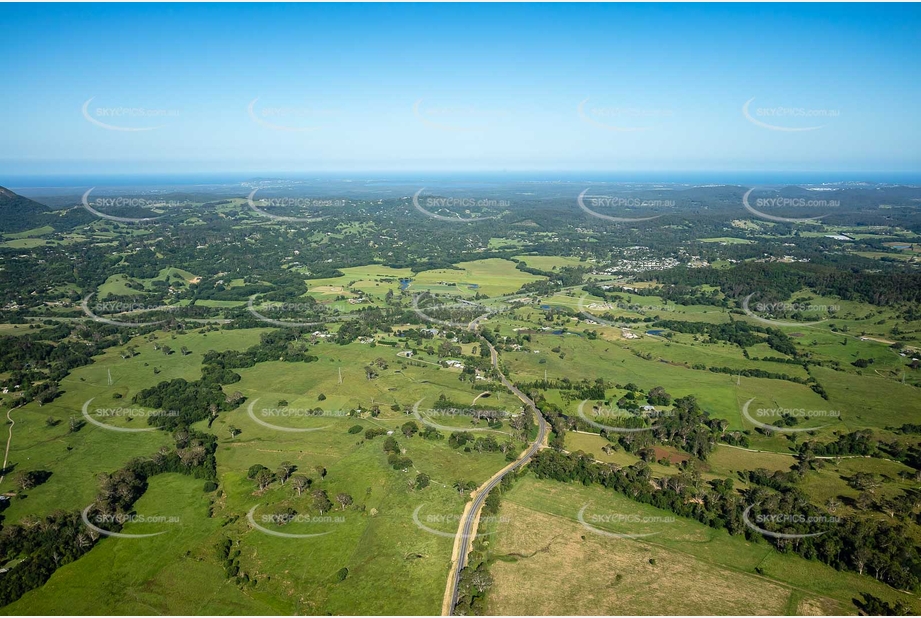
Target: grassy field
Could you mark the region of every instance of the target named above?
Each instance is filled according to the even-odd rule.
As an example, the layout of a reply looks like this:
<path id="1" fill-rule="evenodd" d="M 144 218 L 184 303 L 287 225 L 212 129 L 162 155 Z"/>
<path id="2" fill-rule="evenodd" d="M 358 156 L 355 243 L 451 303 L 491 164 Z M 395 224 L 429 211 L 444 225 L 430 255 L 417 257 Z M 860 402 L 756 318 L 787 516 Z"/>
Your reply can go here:
<path id="1" fill-rule="evenodd" d="M 565 267 L 575 267 L 579 266 L 586 267 L 591 266 L 591 262 L 587 262 L 575 257 L 557 256 L 549 256 L 519 255 L 514 258 L 524 262 L 527 266 L 546 271 L 553 271 Z"/>
<path id="2" fill-rule="evenodd" d="M 411 406 L 419 398 L 432 404 L 440 394 L 467 404 L 481 391 L 457 380 L 457 372 L 430 365 L 417 366 L 395 356 L 394 348 L 357 344 L 346 346 L 321 343 L 313 348 L 320 361 L 306 364 L 270 362 L 239 370 L 243 380 L 226 388 L 245 393 L 262 425 L 249 416 L 247 404 L 219 416 L 210 430 L 218 436 L 217 464 L 220 487 L 214 494 L 202 493 L 203 481 L 177 475 L 157 476 L 134 509 L 138 514 L 176 517 L 167 534 L 144 539 L 104 539 L 89 554 L 55 573 L 49 583 L 6 608 L 11 613 L 184 614 L 207 612 L 234 614 L 433 614 L 439 611 L 456 528 L 467 498 L 452 487 L 456 481 L 481 483 L 506 464 L 503 454 L 467 452 L 449 447 L 445 441 L 403 436 L 399 428 L 411 418 Z M 116 470 L 133 457 L 151 454 L 173 442 L 165 432 L 120 433 L 90 424 L 71 434 L 67 422 L 91 396 L 96 398 L 89 409 L 127 407 L 136 391 L 172 378 L 198 379 L 202 354 L 208 350 L 244 349 L 257 343 L 264 328 L 171 336 L 160 334 L 158 340 L 176 349 L 186 345 L 191 354 L 166 357 L 145 339 L 129 342 L 139 346 L 139 355 L 126 361 L 112 348 L 90 365 L 73 371 L 64 381 L 65 394 L 41 408 L 33 404 L 12 412 L 16 422 L 11 459 L 17 470 L 47 469 L 53 473 L 47 482 L 14 499 L 3 515 L 7 523 L 59 509 L 78 510 L 93 502 L 99 473 Z M 309 491 L 298 497 L 290 487 L 276 483 L 261 492 L 245 473 L 255 463 L 273 470 L 288 460 L 333 498 L 344 491 L 353 497 L 352 505 L 329 514 L 342 520 L 294 522 L 281 527 L 265 522 L 264 529 L 296 534 L 328 533 L 320 537 L 290 539 L 269 535 L 247 523 L 246 514 L 255 507 L 255 521 L 289 507 L 303 514 L 313 513 Z M 382 437 L 370 441 L 347 430 L 354 425 L 393 431 L 412 466 L 396 471 L 388 465 Z M 214 546 L 229 537 L 240 550 L 240 567 L 255 582 L 241 587 L 226 579 Z M 121 428 L 144 428 L 144 421 L 119 416 L 101 421 Z M 346 416 L 341 413 L 380 405 L 380 416 Z M 123 532 L 146 533 L 157 528 L 153 523 L 129 524 Z M 368 380 L 363 367 L 384 359 L 376 379 Z M 494 399 L 490 405 L 518 409 L 511 395 Z M 413 489 L 416 475 L 423 472 L 432 480 L 426 489 Z M 262 416 L 263 409 L 286 411 L 279 418 Z M 301 413 L 317 407 L 326 411 L 321 417 Z M 242 431 L 233 438 L 227 428 L 232 424 Z M 350 574 L 342 581 L 337 574 L 344 567 Z M 61 422 L 53 427 L 45 423 L 49 416 Z M 12 489 L 9 475 L 0 489 Z M 317 429 L 310 432 L 291 432 L 284 429 Z M 208 432 L 204 420 L 195 427 Z"/>
<path id="3" fill-rule="evenodd" d="M 179 475 L 156 476 L 135 511 L 179 518 L 164 535 L 143 539 L 105 539 L 85 557 L 55 573 L 48 585 L 4 609 L 11 613 L 431 614 L 439 612 L 454 534 L 467 497 L 453 487 L 457 481 L 481 483 L 506 464 L 504 455 L 449 448 L 446 441 L 403 436 L 400 426 L 413 419 L 413 403 L 427 411 L 441 395 L 468 406 L 487 386 L 458 380 L 460 371 L 437 366 L 439 359 L 420 350 L 412 360 L 396 356 L 403 346 L 390 331 L 378 335 L 378 343 L 339 345 L 322 340 L 309 348 L 320 360 L 310 363 L 264 362 L 237 371 L 242 379 L 223 388 L 246 396 L 243 404 L 195 427 L 216 434 L 219 490 L 205 494 L 202 481 Z M 855 613 L 851 599 L 863 590 L 889 600 L 909 600 L 870 578 L 840 572 L 686 520 L 663 521 L 668 514 L 599 488 L 543 482 L 526 475 L 503 499 L 503 516 L 490 543 L 496 584 L 489 599 L 491 613 L 628 614 L 776 614 Z M 486 328 L 511 338 L 529 334 L 522 351 L 502 351 L 502 364 L 513 381 L 603 378 L 620 386 L 633 382 L 645 391 L 660 385 L 674 398 L 693 395 L 711 416 L 728 420 L 730 429 L 754 429 L 741 411 L 784 408 L 840 413 L 800 421 L 823 441 L 856 429 L 871 428 L 881 437 L 897 436 L 886 428 L 921 421 L 921 398 L 915 397 L 916 374 L 898 382 L 907 360 L 888 346 L 897 314 L 892 310 L 809 295 L 809 303 L 840 305 L 831 319 L 817 326 L 783 327 L 803 353 L 842 364 L 839 369 L 747 359 L 738 346 L 678 333 L 671 339 L 647 335 L 648 324 L 636 324 L 637 339 L 626 338 L 620 329 L 562 315 L 548 321 L 543 305 L 577 311 L 581 291 L 565 291 L 483 321 Z M 90 365 L 75 369 L 60 383 L 64 394 L 44 407 L 33 403 L 13 411 L 12 472 L 0 485 L 0 491 L 12 491 L 16 471 L 48 470 L 50 480 L 14 498 L 2 515 L 7 523 L 59 509 L 80 510 L 94 500 L 98 476 L 174 442 L 166 432 L 118 432 L 91 423 L 71 432 L 69 423 L 91 397 L 90 413 L 99 408 L 137 408 L 129 402 L 141 390 L 173 378 L 198 379 L 205 352 L 253 347 L 267 328 L 202 332 L 198 330 L 133 339 L 139 355 L 123 359 L 124 345 L 108 349 Z M 487 259 L 420 273 L 374 265 L 343 269 L 344 276 L 308 281 L 310 296 L 341 309 L 355 308 L 337 297 L 367 296 L 375 303 L 410 278 L 409 293 L 502 296 L 541 278 L 518 271 L 510 260 Z M 912 488 L 903 465 L 883 459 L 823 460 L 799 485 L 816 505 L 841 497 L 846 513 L 859 493 L 847 483 L 856 472 L 869 472 L 881 478 L 880 496 L 893 496 Z M 719 444 L 700 468 L 705 479 L 729 477 L 745 488 L 739 474 L 752 469 L 789 470 L 797 442 L 780 433 L 767 437 L 751 431 L 752 451 Z M 245 472 L 257 463 L 274 470 L 287 461 L 332 498 L 349 493 L 353 504 L 329 512 L 331 519 L 256 527 L 246 520 L 252 508 L 256 521 L 287 508 L 313 515 L 312 497 L 277 482 L 260 491 Z M 657 298 L 623 293 L 628 309 L 611 309 L 618 316 L 726 323 L 729 311 L 714 306 L 677 306 Z M 595 513 L 645 514 L 656 521 L 641 525 L 642 539 L 615 539 L 590 532 L 575 519 L 582 504 Z M 594 433 L 567 432 L 565 447 L 623 467 L 639 460 L 623 450 L 603 453 L 607 441 Z M 251 583 L 240 586 L 226 578 L 214 546 L 226 537 L 232 540 Z M 700 369 L 699 365 L 784 373 L 800 380 L 813 377 L 827 390 L 827 401 L 806 385 L 788 380 L 742 377 Z M 393 470 L 382 447 L 385 438 L 365 439 L 364 429 L 391 431 L 411 464 Z M 575 258 L 518 256 L 529 265 L 547 271 L 585 263 Z M 153 281 L 190 282 L 194 273 L 166 267 L 155 278 L 135 281 L 148 291 Z M 100 296 L 144 293 L 127 287 L 129 278 L 115 274 L 98 290 Z M 477 402 L 515 414 L 522 404 L 509 393 L 498 393 Z M 116 429 L 144 429 L 145 418 L 118 415 L 97 420 Z M 484 428 L 465 417 L 430 416 L 433 422 L 456 429 Z M 545 397 L 573 416 L 580 404 L 551 389 Z M 782 356 L 763 343 L 748 348 L 751 357 Z M 678 474 L 679 466 L 650 464 L 656 476 Z M 420 472 L 432 479 L 424 490 L 412 486 Z M 131 523 L 125 531 L 149 532 L 157 526 Z M 609 387 L 605 397 L 616 401 L 626 390 Z M 3 334 L 36 332 L 3 324 Z M 629 532 L 622 523 L 602 525 L 608 531 Z M 203 306 L 232 306 L 240 302 L 204 301 Z M 169 357 L 154 349 L 154 343 L 176 350 Z M 852 366 L 856 359 L 873 360 L 867 369 Z M 294 539 L 271 533 L 324 535 Z M 41 240 L 38 232 L 8 242 Z"/>
<path id="4" fill-rule="evenodd" d="M 72 371 L 61 383 L 63 395 L 42 407 L 34 402 L 11 413 L 14 421 L 10 460 L 16 471 L 48 470 L 53 473 L 48 481 L 28 491 L 28 498 L 15 498 L 4 514 L 6 521 L 18 521 L 27 515 L 41 515 L 56 509 L 82 509 L 94 500 L 97 474 L 119 469 L 131 458 L 153 454 L 159 447 L 173 443 L 168 435 L 161 431 L 130 433 L 111 431 L 88 423 L 73 434 L 68 428 L 71 416 L 81 420 L 81 409 L 86 400 L 94 399 L 88 410 L 91 417 L 97 418 L 96 410 L 123 408 L 144 412 L 130 401 L 138 391 L 174 378 L 199 379 L 202 354 L 209 350 L 223 350 L 256 345 L 263 329 L 252 330 L 203 333 L 194 332 L 176 337 L 161 334 L 157 343 L 166 343 L 175 350 L 187 346 L 192 353 L 183 357 L 178 351 L 168 357 L 153 349 L 153 343 L 138 339 L 128 343 L 138 346 L 138 355 L 130 359 L 122 359 L 117 348 L 109 349 L 92 364 Z M 128 415 L 115 415 L 101 419 L 104 423 L 127 428 L 147 427 L 145 418 Z M 7 475 L 0 486 L 0 490 L 13 491 L 13 475 Z M 58 423 L 50 427 L 47 419 L 52 419 Z M 113 385 L 107 384 L 110 371 Z"/>
<path id="5" fill-rule="evenodd" d="M 727 244 L 750 244 L 754 242 L 753 240 L 733 237 L 716 237 L 714 238 L 704 238 L 698 239 L 698 242 L 712 243 Z"/>
<path id="6" fill-rule="evenodd" d="M 857 614 L 852 600 L 862 590 L 892 601 L 900 600 L 921 608 L 911 596 L 896 592 L 870 577 L 836 571 L 817 562 L 779 553 L 763 542 L 751 542 L 639 503 L 600 487 L 540 481 L 526 475 L 503 498 L 496 539 L 491 543 L 492 573 L 497 581 L 489 597 L 489 613 L 510 615 L 535 614 L 647 615 L 758 614 L 810 615 L 815 614 Z M 578 511 L 585 505 L 585 520 L 597 529 L 624 534 L 652 534 L 641 538 L 612 538 L 584 528 L 577 520 Z M 553 573 L 553 582 L 546 581 L 546 573 Z"/>
<path id="7" fill-rule="evenodd" d="M 155 537 L 129 539 L 104 538 L 85 557 L 58 570 L 47 584 L 2 609 L 5 615 L 70 615 L 119 614 L 136 615 L 201 613 L 224 614 L 261 614 L 280 613 L 291 608 L 290 604 L 276 603 L 267 595 L 241 590 L 225 579 L 221 565 L 214 560 L 214 545 L 221 536 L 221 520 L 208 517 L 210 496 L 202 492 L 202 481 L 172 474 L 154 477 L 148 490 L 136 505 L 136 512 L 145 516 L 178 518 L 178 523 L 127 523 L 122 532 L 138 534 L 167 531 Z"/>
<path id="8" fill-rule="evenodd" d="M 425 292 L 469 296 L 474 296 L 477 292 L 491 296 L 514 293 L 524 284 L 543 279 L 515 269 L 515 264 L 508 260 L 492 258 L 456 264 L 458 269 L 435 269 L 414 274 L 409 268 L 397 269 L 376 265 L 356 267 L 342 269 L 343 276 L 308 280 L 309 293 L 319 300 L 327 300 L 341 294 L 351 297 L 358 294 L 374 297 L 382 297 L 389 291 L 400 292 L 400 279 L 413 279 L 408 288 L 411 293 Z"/>
<path id="9" fill-rule="evenodd" d="M 798 424 L 798 428 L 816 428 L 820 437 L 831 437 L 833 432 L 869 428 L 879 430 L 921 420 L 921 399 L 910 396 L 914 389 L 865 370 L 863 375 L 812 366 L 810 372 L 828 392 L 829 400 L 825 400 L 805 385 L 783 380 L 732 376 L 691 368 L 694 363 L 737 369 L 756 368 L 801 378 L 808 377 L 801 366 L 747 360 L 741 357 L 738 347 L 722 344 L 674 343 L 652 338 L 636 340 L 592 340 L 575 334 L 555 335 L 548 332 L 531 333 L 530 351 L 506 352 L 503 357 L 516 381 L 529 381 L 544 377 L 577 379 L 603 377 L 621 385 L 632 381 L 644 389 L 662 386 L 675 397 L 693 395 L 712 416 L 727 419 L 733 429 L 752 429 L 753 425 L 742 416 L 743 404 L 751 398 L 750 413 L 754 418 L 757 410 L 778 408 L 812 410 L 826 414 L 824 419 L 818 414 Z M 771 438 L 756 436 L 756 448 L 786 452 L 790 445 L 785 437 L 777 435 Z M 870 341 L 850 340 L 848 345 L 868 350 L 880 350 L 884 355 L 895 356 L 885 345 Z M 632 350 L 652 354 L 652 360 L 638 357 Z M 585 327 L 572 325 L 570 330 L 577 332 Z M 569 410 L 575 414 L 576 401 Z"/>

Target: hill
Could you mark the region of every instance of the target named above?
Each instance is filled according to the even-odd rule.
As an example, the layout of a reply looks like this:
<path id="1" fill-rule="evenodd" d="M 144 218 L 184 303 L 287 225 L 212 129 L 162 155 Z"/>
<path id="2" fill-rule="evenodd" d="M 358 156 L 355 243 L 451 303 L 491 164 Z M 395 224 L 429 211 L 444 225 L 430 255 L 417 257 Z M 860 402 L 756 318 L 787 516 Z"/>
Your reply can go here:
<path id="1" fill-rule="evenodd" d="M 22 196 L 0 186 L 0 232 L 15 233 L 43 226 L 48 224 L 50 209 L 44 205 Z"/>

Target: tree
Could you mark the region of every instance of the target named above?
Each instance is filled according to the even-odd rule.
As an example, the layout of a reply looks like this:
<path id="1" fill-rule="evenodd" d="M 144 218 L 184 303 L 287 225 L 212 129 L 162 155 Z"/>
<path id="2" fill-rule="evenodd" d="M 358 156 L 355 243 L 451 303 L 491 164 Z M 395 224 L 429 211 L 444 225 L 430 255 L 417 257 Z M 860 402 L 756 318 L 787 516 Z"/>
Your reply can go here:
<path id="1" fill-rule="evenodd" d="M 232 425 L 231 425 L 229 426 L 228 427 L 228 432 L 230 433 L 231 439 L 234 439 L 237 434 L 238 436 L 241 432 L 241 430 Z"/>
<path id="2" fill-rule="evenodd" d="M 329 499 L 326 490 L 315 490 L 312 494 L 314 504 L 314 508 L 322 514 L 331 510 L 333 506 L 332 502 Z"/>
<path id="3" fill-rule="evenodd" d="M 291 485 L 296 491 L 299 497 L 305 489 L 309 488 L 311 481 L 310 479 L 304 476 L 300 475 L 293 475 L 290 479 Z"/>
<path id="4" fill-rule="evenodd" d="M 270 471 L 266 468 L 262 468 L 256 475 L 254 480 L 258 483 L 259 490 L 263 490 L 275 480 L 275 475 Z"/>
<path id="5" fill-rule="evenodd" d="M 296 465 L 288 461 L 283 461 L 279 466 L 277 473 L 282 485 L 284 484 L 291 475 L 296 469 Z"/>
<path id="6" fill-rule="evenodd" d="M 317 472 L 321 479 L 324 479 L 327 474 L 327 471 L 325 467 L 321 465 L 317 465 L 315 468 L 316 472 Z"/>
<path id="7" fill-rule="evenodd" d="M 34 487 L 35 483 L 34 475 L 30 472 L 19 472 L 16 476 L 14 483 L 20 490 L 25 491 Z"/>
<path id="8" fill-rule="evenodd" d="M 353 500 L 351 496 L 347 493 L 342 492 L 337 494 L 336 499 L 340 504 L 343 510 L 348 506 L 352 504 Z"/>
<path id="9" fill-rule="evenodd" d="M 650 405 L 655 405 L 666 406 L 670 404 L 672 399 L 671 395 L 668 394 L 663 387 L 657 386 L 650 390 L 647 396 L 647 400 Z"/>
<path id="10" fill-rule="evenodd" d="M 396 440 L 392 436 L 388 436 L 385 440 L 383 444 L 383 450 L 388 453 L 400 453 L 400 448 Z"/>
<path id="11" fill-rule="evenodd" d="M 415 483 L 415 489 L 420 490 L 426 488 L 430 483 L 430 477 L 426 474 L 421 472 L 416 476 Z"/>
<path id="12" fill-rule="evenodd" d="M 409 438 L 411 437 L 419 431 L 419 428 L 416 422 L 412 421 L 408 421 L 402 425 L 401 430 L 406 437 Z"/>
<path id="13" fill-rule="evenodd" d="M 462 495 L 470 492 L 477 487 L 476 483 L 471 481 L 467 481 L 457 480 L 453 485 L 456 490 Z"/>

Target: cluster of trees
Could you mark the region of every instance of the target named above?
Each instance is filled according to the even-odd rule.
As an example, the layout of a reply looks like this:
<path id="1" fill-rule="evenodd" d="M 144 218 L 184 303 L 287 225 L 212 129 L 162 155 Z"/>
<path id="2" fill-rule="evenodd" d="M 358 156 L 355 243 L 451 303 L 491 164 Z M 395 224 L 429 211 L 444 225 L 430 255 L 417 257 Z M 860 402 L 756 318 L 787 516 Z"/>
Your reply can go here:
<path id="1" fill-rule="evenodd" d="M 208 351 L 203 358 L 203 373 L 213 374 L 217 382 L 227 384 L 239 381 L 239 376 L 227 378 L 218 378 L 233 369 L 251 367 L 258 363 L 270 361 L 299 362 L 315 362 L 319 358 L 308 353 L 309 347 L 304 334 L 298 329 L 275 329 L 261 333 L 259 344 L 251 347 L 244 351 L 230 350 L 222 352 Z"/>
<path id="2" fill-rule="evenodd" d="M 801 263 L 789 264 L 754 262 L 744 262 L 725 269 L 699 268 L 679 268 L 647 274 L 645 278 L 654 279 L 663 284 L 695 287 L 703 285 L 716 286 L 729 298 L 738 299 L 754 292 L 759 293 L 760 302 L 783 301 L 806 287 L 821 295 L 868 303 L 879 306 L 888 306 L 906 303 L 917 305 L 921 299 L 921 273 L 889 270 L 879 273 L 878 262 L 871 262 L 877 267 L 873 269 L 843 268 L 827 261 L 823 263 Z"/>
<path id="3" fill-rule="evenodd" d="M 768 327 L 767 328 L 735 320 L 724 323 L 711 323 L 675 320 L 658 320 L 653 325 L 658 328 L 667 329 L 677 332 L 700 335 L 704 335 L 708 338 L 707 342 L 724 341 L 737 345 L 743 349 L 762 343 L 767 343 L 775 351 L 792 356 L 797 356 L 797 351 L 791 338 L 780 330 Z"/>
<path id="4" fill-rule="evenodd" d="M 624 433 L 618 432 L 602 432 L 609 441 L 615 442 L 629 452 L 637 452 L 654 444 L 670 445 L 687 452 L 702 460 L 706 459 L 722 436 L 728 425 L 726 420 L 710 418 L 709 413 L 702 409 L 693 394 L 675 400 L 670 412 L 655 416 L 648 431 Z"/>
<path id="5" fill-rule="evenodd" d="M 647 297 L 652 296 L 662 298 L 665 303 L 671 302 L 677 305 L 705 305 L 721 307 L 726 307 L 728 304 L 717 289 L 705 290 L 692 286 L 680 284 L 672 284 L 649 288 L 630 289 L 631 294 Z M 585 284 L 582 289 L 592 295 L 603 299 L 607 302 L 620 304 L 625 298 L 615 290 L 606 290 L 596 283 Z M 623 318 L 618 318 L 627 321 L 646 321 L 641 319 L 630 320 Z"/>
<path id="6" fill-rule="evenodd" d="M 559 379 L 549 379 L 518 383 L 515 385 L 525 392 L 536 390 L 559 390 L 567 397 L 573 400 L 594 399 L 604 399 L 606 389 L 611 387 L 611 384 L 605 382 L 603 378 L 597 378 L 592 381 L 585 379 L 578 381 L 573 381 L 567 377 Z"/>
<path id="7" fill-rule="evenodd" d="M 848 455 L 871 456 L 878 454 L 878 442 L 874 439 L 872 430 L 864 429 L 837 436 L 834 441 L 826 443 L 820 443 L 816 441 L 812 441 L 801 443 L 798 448 L 800 453 L 809 452 L 816 456 L 831 456 Z"/>
<path id="8" fill-rule="evenodd" d="M 475 437 L 473 433 L 466 431 L 452 432 L 448 439 L 448 445 L 454 448 L 461 448 L 467 452 L 473 451 L 480 452 L 497 452 L 505 450 L 492 435 Z"/>
<path id="9" fill-rule="evenodd" d="M 411 459 L 403 455 L 401 447 L 393 436 L 388 436 L 383 445 L 384 452 L 388 454 L 388 463 L 394 470 L 405 470 L 412 467 L 413 463 Z"/>
<path id="10" fill-rule="evenodd" d="M 148 424 L 168 430 L 172 430 L 206 419 L 220 411 L 234 409 L 242 400 L 227 396 L 223 391 L 220 384 L 203 378 L 192 383 L 182 378 L 161 382 L 157 385 L 138 392 L 133 399 L 134 403 L 146 407 L 163 411 L 148 417 Z"/>
<path id="11" fill-rule="evenodd" d="M 0 385 L 19 393 L 20 403 L 35 401 L 42 405 L 54 400 L 63 392 L 60 388 L 60 381 L 74 369 L 92 363 L 92 357 L 113 346 L 125 341 L 113 327 L 91 323 L 86 325 L 46 322 L 46 326 L 35 331 L 14 336 L 0 336 L 0 373 L 8 373 L 7 377 L 0 381 Z"/>

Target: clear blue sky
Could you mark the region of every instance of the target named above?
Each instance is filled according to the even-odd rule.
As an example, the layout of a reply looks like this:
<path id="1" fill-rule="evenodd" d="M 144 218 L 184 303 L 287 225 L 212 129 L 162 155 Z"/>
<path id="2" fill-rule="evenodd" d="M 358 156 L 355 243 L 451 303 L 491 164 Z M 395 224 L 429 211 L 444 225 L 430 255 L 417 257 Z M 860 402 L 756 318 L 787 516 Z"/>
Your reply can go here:
<path id="1" fill-rule="evenodd" d="M 0 11 L 4 95 L 0 100 L 0 175 L 57 173 L 394 171 L 557 170 L 593 171 L 748 170 L 921 171 L 921 8 L 917 5 L 273 5 L 0 5 Z M 117 114 L 118 108 L 163 110 L 165 117 Z M 796 109 L 809 116 L 767 116 L 775 108 Z M 96 123 L 122 128 L 158 128 L 144 131 L 111 130 Z M 822 127 L 804 132 L 780 129 Z"/>

